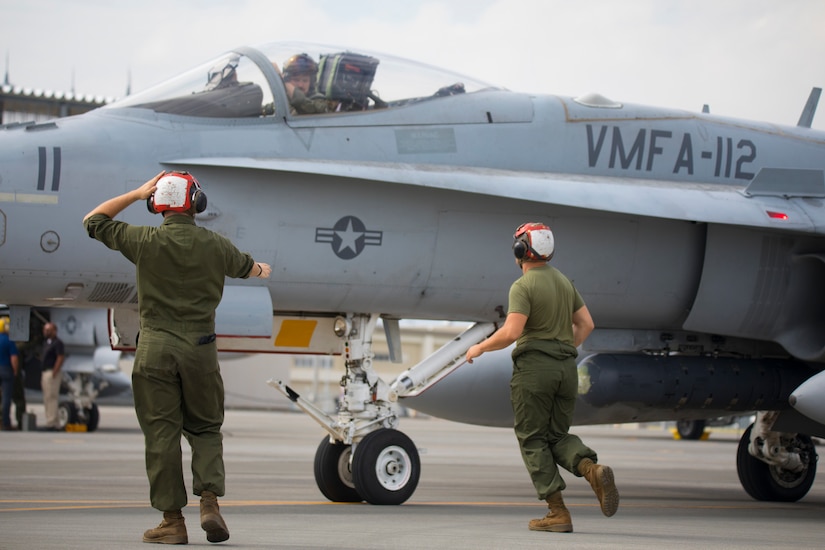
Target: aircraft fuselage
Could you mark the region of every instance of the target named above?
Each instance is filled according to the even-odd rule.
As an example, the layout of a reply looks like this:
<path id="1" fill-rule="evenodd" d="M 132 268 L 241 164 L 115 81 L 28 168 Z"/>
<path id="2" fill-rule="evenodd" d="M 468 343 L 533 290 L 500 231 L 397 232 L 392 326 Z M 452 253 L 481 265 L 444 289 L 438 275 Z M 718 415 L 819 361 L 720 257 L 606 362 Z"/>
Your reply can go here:
<path id="1" fill-rule="evenodd" d="M 269 286 L 277 311 L 380 311 L 407 318 L 495 320 L 506 305 L 506 289 L 518 275 L 509 250 L 511 230 L 527 219 L 549 222 L 558 236 L 555 264 L 573 279 L 601 327 L 678 329 L 687 323 L 694 330 L 761 339 L 776 337 L 782 309 L 789 299 L 809 300 L 788 288 L 777 288 L 754 320 L 747 309 L 728 308 L 726 320 L 716 315 L 716 303 L 703 304 L 702 287 L 728 288 L 731 296 L 746 302 L 766 284 L 758 270 L 772 268 L 781 279 L 789 277 L 789 258 L 822 250 L 822 238 L 670 219 L 665 211 L 658 218 L 546 204 L 529 196 L 498 196 L 419 186 L 307 172 L 300 162 L 386 166 L 392 164 L 498 171 L 660 179 L 742 187 L 764 166 L 792 166 L 823 170 L 823 136 L 807 129 L 791 130 L 661 110 L 588 107 L 566 98 L 490 91 L 431 103 L 371 112 L 278 120 L 262 118 L 234 120 L 231 124 L 162 115 L 143 109 L 103 109 L 78 117 L 2 131 L 2 193 L 5 234 L 1 250 L 8 259 L 0 268 L 0 301 L 51 306 L 72 292 L 74 307 L 115 307 L 133 304 L 133 268 L 122 258 L 103 249 L 85 235 L 79 221 L 97 202 L 135 187 L 162 168 L 190 169 L 199 178 L 209 197 L 209 207 L 198 222 L 232 239 L 239 247 L 274 265 Z M 132 207 L 122 218 L 133 223 L 157 223 L 146 212 Z M 822 272 L 822 262 L 813 261 L 800 278 Z M 265 161 L 280 159 L 279 170 L 266 169 Z M 249 167 L 229 168 L 239 158 Z"/>

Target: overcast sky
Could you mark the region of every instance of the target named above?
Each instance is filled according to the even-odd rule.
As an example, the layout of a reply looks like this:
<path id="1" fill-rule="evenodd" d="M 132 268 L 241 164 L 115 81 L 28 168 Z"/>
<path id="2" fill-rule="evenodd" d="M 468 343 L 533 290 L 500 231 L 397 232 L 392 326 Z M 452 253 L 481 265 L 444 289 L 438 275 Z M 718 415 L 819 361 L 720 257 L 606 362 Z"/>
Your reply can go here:
<path id="1" fill-rule="evenodd" d="M 132 91 L 139 91 L 235 47 L 284 40 L 299 40 L 384 52 L 447 68 L 517 91 L 575 96 L 594 91 L 620 102 L 647 104 L 699 111 L 706 102 L 713 113 L 795 126 L 812 86 L 825 87 L 825 1 L 811 0 L 288 0 L 0 0 L 0 53 L 11 84 L 25 88 L 71 91 L 81 94 L 123 97 L 131 74 Z M 825 130 L 825 106 L 821 106 L 813 127 Z"/>

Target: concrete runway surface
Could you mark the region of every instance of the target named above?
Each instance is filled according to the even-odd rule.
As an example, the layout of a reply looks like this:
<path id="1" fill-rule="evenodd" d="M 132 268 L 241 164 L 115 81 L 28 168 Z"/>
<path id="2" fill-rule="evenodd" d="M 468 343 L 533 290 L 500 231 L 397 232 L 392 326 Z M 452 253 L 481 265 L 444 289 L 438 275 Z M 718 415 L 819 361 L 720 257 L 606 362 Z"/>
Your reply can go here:
<path id="1" fill-rule="evenodd" d="M 199 526 L 197 498 L 193 496 L 185 510 L 190 546 L 248 548 L 454 549 L 571 548 L 732 548 L 825 548 L 825 480 L 820 479 L 804 499 L 796 503 L 755 502 L 741 489 L 734 466 L 738 432 L 714 431 L 707 441 L 675 441 L 668 431 L 641 427 L 576 427 L 572 430 L 599 453 L 600 462 L 613 466 L 621 496 L 619 512 L 612 518 L 603 517 L 587 481 L 567 474 L 565 500 L 573 516 L 574 533 L 563 534 L 528 531 L 527 520 L 545 515 L 545 504 L 536 499 L 511 430 L 464 425 L 431 418 L 403 418 L 400 427 L 420 449 L 422 472 L 417 492 L 403 505 L 336 504 L 324 500 L 313 478 L 313 457 L 324 432 L 303 413 L 229 410 L 224 428 L 228 495 L 219 501 L 232 538 L 219 545 L 209 544 Z M 101 406 L 100 428 L 94 433 L 0 432 L 0 549 L 147 549 L 141 539 L 143 531 L 160 523 L 160 514 L 149 506 L 143 459 L 143 439 L 130 407 Z M 31 407 L 42 420 L 42 407 Z"/>

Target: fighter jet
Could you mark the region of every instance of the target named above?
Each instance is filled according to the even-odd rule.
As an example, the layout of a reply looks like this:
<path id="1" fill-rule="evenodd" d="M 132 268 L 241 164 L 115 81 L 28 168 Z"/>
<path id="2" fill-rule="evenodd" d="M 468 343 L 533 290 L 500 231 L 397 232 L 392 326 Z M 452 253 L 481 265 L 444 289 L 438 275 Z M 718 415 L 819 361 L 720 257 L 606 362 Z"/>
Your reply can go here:
<path id="1" fill-rule="evenodd" d="M 307 44 L 281 43 L 236 49 L 150 89 L 81 116 L 7 127 L 0 131 L 0 300 L 11 304 L 11 315 L 25 320 L 34 306 L 108 308 L 114 348 L 133 349 L 138 331 L 134 266 L 87 237 L 79 221 L 96 203 L 142 184 L 161 169 L 193 172 L 209 198 L 197 222 L 232 239 L 239 248 L 274 266 L 270 281 L 229 281 L 218 315 L 218 347 L 225 351 L 342 354 L 345 362 L 339 411 L 328 414 L 275 378 L 269 383 L 311 415 L 327 432 L 315 455 L 315 478 L 321 492 L 331 500 L 401 505 L 414 493 L 421 471 L 416 445 L 399 429 L 398 403 L 453 420 L 496 426 L 513 426 L 507 391 L 511 363 L 506 351 L 486 354 L 470 366 L 462 360 L 467 347 L 491 334 L 505 316 L 509 286 L 519 275 L 511 252 L 513 230 L 525 221 L 541 221 L 553 227 L 558 247 L 553 263 L 574 280 L 598 326 L 582 348 L 577 424 L 702 419 L 761 411 L 738 445 L 737 466 L 744 489 L 755 499 L 794 501 L 803 498 L 813 483 L 818 458 L 810 436 L 825 436 L 821 401 L 825 384 L 825 205 L 825 133 L 810 129 L 816 102 L 811 101 L 795 127 L 739 120 L 713 114 L 634 105 L 593 94 L 572 97 L 518 93 L 443 70 L 374 53 Z M 399 319 L 435 319 L 475 322 L 466 332 L 394 380 L 384 380 L 373 368 L 372 335 L 381 320 L 393 356 L 400 351 Z M 303 114 L 283 82 L 284 64 L 296 54 L 307 54 L 313 67 L 308 97 L 319 101 L 316 114 Z M 138 224 L 159 223 L 147 211 L 132 206 L 120 218 Z"/>

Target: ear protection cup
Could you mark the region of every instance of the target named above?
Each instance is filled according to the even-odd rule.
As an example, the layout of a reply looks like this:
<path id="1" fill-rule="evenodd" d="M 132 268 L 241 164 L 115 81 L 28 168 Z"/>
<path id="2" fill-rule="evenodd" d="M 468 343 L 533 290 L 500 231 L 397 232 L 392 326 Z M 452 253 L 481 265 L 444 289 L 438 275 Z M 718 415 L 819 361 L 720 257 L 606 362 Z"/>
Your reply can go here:
<path id="1" fill-rule="evenodd" d="M 521 261 L 526 255 L 529 250 L 529 245 L 525 242 L 523 237 L 518 237 L 514 242 L 512 247 L 515 258 Z"/>
<path id="2" fill-rule="evenodd" d="M 201 213 L 206 210 L 207 204 L 207 196 L 202 190 L 197 182 L 193 182 L 195 183 L 191 186 L 191 191 L 190 204 L 194 205 L 196 213 Z"/>
<path id="3" fill-rule="evenodd" d="M 154 193 L 153 193 L 146 199 L 146 203 L 147 209 L 151 214 L 155 214 L 159 213 L 155 210 L 154 203 Z"/>

